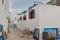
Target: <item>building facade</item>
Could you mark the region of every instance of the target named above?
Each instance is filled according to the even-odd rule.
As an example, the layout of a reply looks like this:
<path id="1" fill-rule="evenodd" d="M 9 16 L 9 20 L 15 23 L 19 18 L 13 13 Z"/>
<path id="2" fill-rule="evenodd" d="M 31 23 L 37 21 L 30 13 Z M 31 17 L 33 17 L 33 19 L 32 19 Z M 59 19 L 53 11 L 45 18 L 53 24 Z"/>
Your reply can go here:
<path id="1" fill-rule="evenodd" d="M 0 0 L 0 24 L 4 25 L 3 26 L 3 29 L 5 32 L 9 32 L 7 30 L 8 26 L 8 22 L 7 18 L 9 15 L 9 0 Z"/>
<path id="2" fill-rule="evenodd" d="M 40 37 L 40 40 L 42 40 L 42 33 L 44 30 L 44 28 L 60 28 L 60 10 L 59 12 L 60 8 L 60 7 L 52 5 L 43 4 L 41 3 L 37 3 L 39 4 L 35 6 L 30 8 L 25 14 L 20 15 L 18 23 L 20 25 L 17 27 L 21 30 L 25 30 L 23 29 L 28 28 L 30 30 L 34 30 L 34 28 L 39 28 L 40 32 L 39 30 L 40 34 L 39 33 Z"/>

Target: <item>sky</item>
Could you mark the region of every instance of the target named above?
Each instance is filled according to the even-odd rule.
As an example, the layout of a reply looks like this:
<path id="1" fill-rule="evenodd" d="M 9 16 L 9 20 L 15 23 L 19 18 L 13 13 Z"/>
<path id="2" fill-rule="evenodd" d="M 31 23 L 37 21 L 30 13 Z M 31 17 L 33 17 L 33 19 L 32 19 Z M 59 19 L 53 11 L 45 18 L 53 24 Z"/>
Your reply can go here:
<path id="1" fill-rule="evenodd" d="M 34 3 L 34 1 L 37 1 L 45 3 L 51 0 L 9 0 L 9 8 L 11 12 L 13 12 L 17 10 L 18 11 L 20 11 L 27 10 L 30 5 L 31 7 Z"/>
<path id="2" fill-rule="evenodd" d="M 51 0 L 9 0 L 9 9 L 11 17 L 13 18 L 17 15 L 15 14 L 19 12 L 20 13 L 23 11 L 27 10 L 29 7 L 30 5 L 31 7 L 34 3 L 34 1 L 37 1 L 45 3 Z"/>

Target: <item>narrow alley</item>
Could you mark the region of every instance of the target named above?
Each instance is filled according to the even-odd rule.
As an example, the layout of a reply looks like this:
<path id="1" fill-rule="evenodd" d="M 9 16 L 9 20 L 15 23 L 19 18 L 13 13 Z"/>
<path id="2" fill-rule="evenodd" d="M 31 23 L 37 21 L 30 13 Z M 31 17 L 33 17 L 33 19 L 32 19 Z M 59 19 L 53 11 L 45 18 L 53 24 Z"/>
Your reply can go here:
<path id="1" fill-rule="evenodd" d="M 8 36 L 7 40 L 33 40 L 32 36 L 27 37 L 29 36 L 26 35 L 23 35 L 22 31 L 18 30 L 20 29 L 15 28 L 11 28 L 10 31 L 9 35 Z"/>
<path id="2" fill-rule="evenodd" d="M 0 40 L 60 40 L 60 0 L 0 0 Z"/>

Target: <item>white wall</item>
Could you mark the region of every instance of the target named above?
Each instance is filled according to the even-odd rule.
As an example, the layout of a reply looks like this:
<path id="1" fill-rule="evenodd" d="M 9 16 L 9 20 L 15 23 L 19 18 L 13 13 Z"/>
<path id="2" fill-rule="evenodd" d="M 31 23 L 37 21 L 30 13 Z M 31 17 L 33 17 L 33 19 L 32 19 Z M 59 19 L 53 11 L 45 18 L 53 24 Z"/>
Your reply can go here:
<path id="1" fill-rule="evenodd" d="M 22 27 L 22 20 L 20 20 L 20 17 L 24 16 L 22 15 L 18 15 L 16 16 L 17 18 L 17 28 L 21 30 L 23 30 L 24 27 Z M 19 23 L 18 21 L 19 18 Z"/>
<path id="2" fill-rule="evenodd" d="M 8 22 L 6 18 L 9 10 L 8 6 L 9 8 L 9 2 L 8 4 L 9 1 L 8 0 L 4 0 L 4 4 L 2 4 L 2 0 L 0 0 L 0 23 L 1 25 L 2 23 L 4 30 L 5 31 L 7 32 Z M 5 6 L 6 4 L 6 8 L 5 10 Z"/>
<path id="3" fill-rule="evenodd" d="M 32 9 L 35 9 L 35 18 L 33 19 L 29 19 L 29 14 L 28 16 L 29 13 L 28 12 L 26 13 L 27 17 L 27 20 L 25 21 L 22 20 L 21 22 L 18 22 L 23 26 L 18 27 L 20 28 L 20 27 L 24 29 L 24 27 L 26 27 L 30 29 L 31 30 L 35 28 L 36 27 L 38 27 L 40 30 L 40 40 L 42 40 L 42 33 L 44 28 L 53 28 L 51 27 L 55 28 L 59 28 L 60 26 L 60 6 L 56 6 L 44 4 L 40 4 L 38 5 Z M 21 23 L 22 23 L 23 24 L 21 24 Z"/>
<path id="4" fill-rule="evenodd" d="M 38 10 L 38 5 L 36 6 L 33 8 L 31 8 L 35 10 L 35 18 L 31 19 L 29 19 L 29 10 L 27 14 L 27 18 L 26 23 L 28 24 L 26 24 L 29 29 L 32 30 L 35 28 L 38 28 L 39 26 L 39 18 L 38 20 L 39 14 L 37 10 Z"/>
<path id="5" fill-rule="evenodd" d="M 39 4 L 39 14 L 40 16 L 39 17 L 40 21 L 39 19 L 40 23 L 39 21 L 40 27 L 39 25 L 40 31 L 40 40 L 42 40 L 42 33 L 44 28 L 59 28 L 60 26 L 60 6 L 56 6 L 44 4 Z"/>
<path id="6" fill-rule="evenodd" d="M 19 24 L 19 28 L 22 30 L 24 30 L 24 28 L 29 28 L 27 29 L 33 30 L 35 28 L 39 28 L 39 18 L 38 20 L 39 15 L 38 11 L 36 10 L 38 10 L 38 6 L 37 6 L 32 9 L 35 9 L 35 18 L 31 19 L 29 19 L 29 11 L 28 9 L 27 13 L 23 14 L 22 16 L 22 18 L 25 14 L 27 18 L 28 19 L 20 21 Z"/>

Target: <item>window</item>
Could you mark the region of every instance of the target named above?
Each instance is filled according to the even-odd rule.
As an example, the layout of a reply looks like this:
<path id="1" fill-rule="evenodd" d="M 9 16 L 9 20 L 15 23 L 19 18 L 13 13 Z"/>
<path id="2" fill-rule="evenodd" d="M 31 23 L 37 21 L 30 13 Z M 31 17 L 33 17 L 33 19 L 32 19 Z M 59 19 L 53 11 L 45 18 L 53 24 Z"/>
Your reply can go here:
<path id="1" fill-rule="evenodd" d="M 4 0 L 2 0 L 2 4 L 4 4 Z"/>
<path id="2" fill-rule="evenodd" d="M 31 19 L 35 18 L 35 10 L 33 9 L 34 10 L 30 10 L 29 15 L 29 19 Z"/>
<path id="3" fill-rule="evenodd" d="M 26 20 L 26 15 L 24 15 L 23 20 Z"/>
<path id="4" fill-rule="evenodd" d="M 20 17 L 20 20 L 22 20 L 22 17 Z"/>

